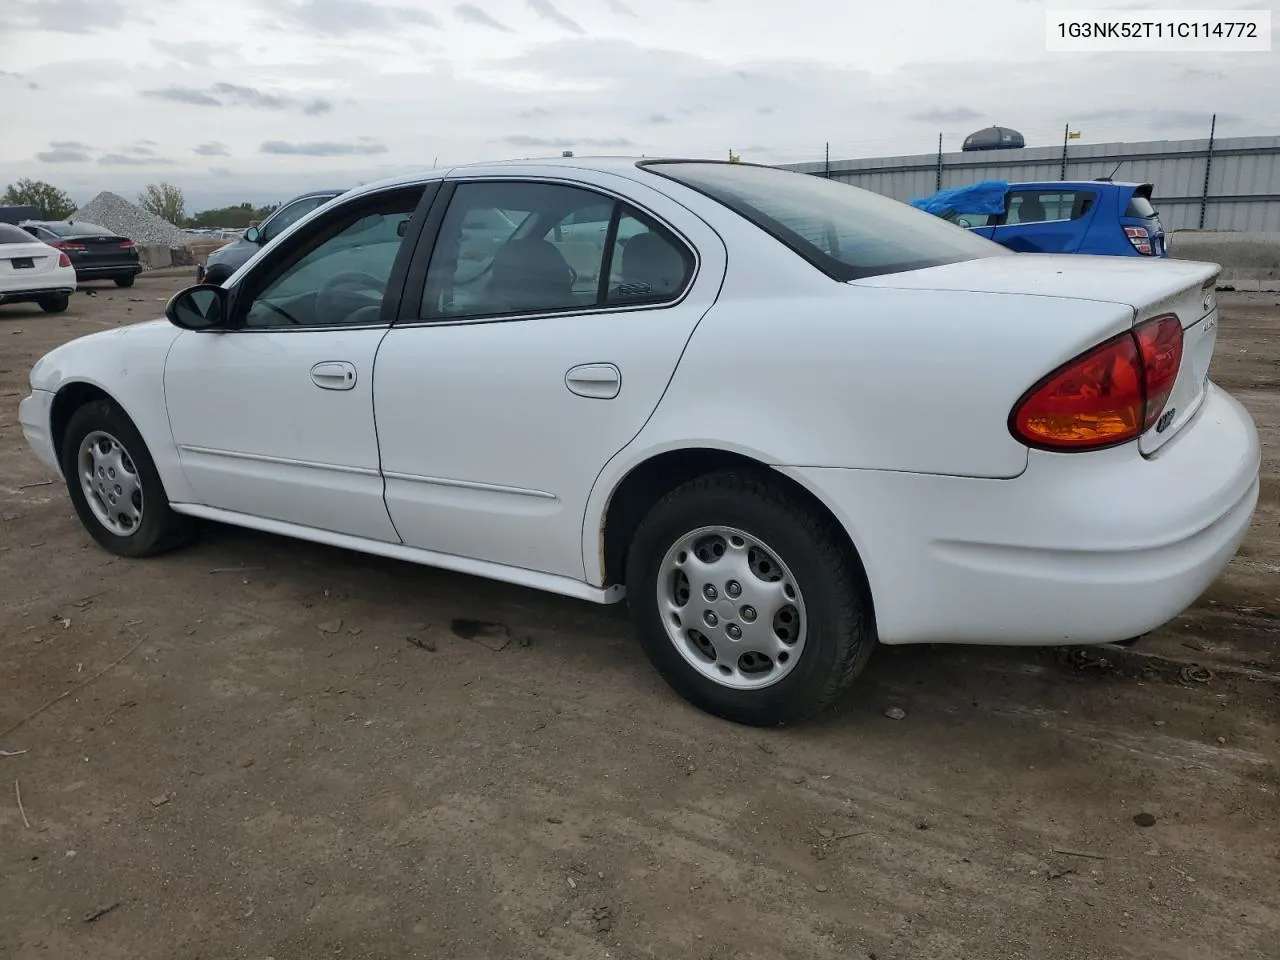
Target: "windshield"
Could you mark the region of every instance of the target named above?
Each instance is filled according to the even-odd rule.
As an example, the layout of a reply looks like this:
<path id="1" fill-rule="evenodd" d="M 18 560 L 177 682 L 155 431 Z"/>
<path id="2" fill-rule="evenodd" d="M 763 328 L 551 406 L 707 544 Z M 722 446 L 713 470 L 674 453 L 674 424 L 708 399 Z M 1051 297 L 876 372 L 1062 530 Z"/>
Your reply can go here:
<path id="1" fill-rule="evenodd" d="M 748 164 L 687 161 L 641 163 L 650 172 L 673 179 L 717 200 L 781 241 L 833 278 L 843 281 L 992 256 L 1012 255 L 1010 251 L 979 236 L 901 202 L 822 177 Z"/>
<path id="2" fill-rule="evenodd" d="M 89 236 L 109 236 L 113 235 L 112 231 L 93 223 L 82 221 L 74 222 L 48 222 L 39 224 L 56 235 L 64 237 Z"/>

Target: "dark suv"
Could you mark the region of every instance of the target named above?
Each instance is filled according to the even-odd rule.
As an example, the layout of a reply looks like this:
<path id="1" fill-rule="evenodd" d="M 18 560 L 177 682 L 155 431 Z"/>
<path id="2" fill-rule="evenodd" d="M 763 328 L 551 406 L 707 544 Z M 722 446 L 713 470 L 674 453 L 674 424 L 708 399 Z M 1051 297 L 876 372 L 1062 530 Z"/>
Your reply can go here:
<path id="1" fill-rule="evenodd" d="M 341 189 L 311 191 L 294 198 L 281 206 L 259 225 L 248 229 L 242 237 L 216 250 L 209 255 L 205 264 L 197 266 L 197 282 L 220 284 L 224 282 L 265 245 L 302 217 L 346 191 Z"/>

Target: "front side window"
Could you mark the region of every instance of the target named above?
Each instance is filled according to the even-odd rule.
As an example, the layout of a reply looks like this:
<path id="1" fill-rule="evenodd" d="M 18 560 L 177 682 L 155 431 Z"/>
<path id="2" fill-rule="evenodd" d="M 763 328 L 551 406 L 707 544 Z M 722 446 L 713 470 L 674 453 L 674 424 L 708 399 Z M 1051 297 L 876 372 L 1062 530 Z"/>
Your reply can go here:
<path id="1" fill-rule="evenodd" d="M 616 304 L 650 303 L 673 299 L 682 292 L 692 272 L 692 256 L 667 231 L 627 205 L 586 189 L 555 184 L 507 181 L 466 183 L 457 186 L 442 222 L 429 265 L 419 316 L 428 320 L 564 311 Z M 639 239 L 631 255 L 625 252 Z"/>
<path id="2" fill-rule="evenodd" d="M 687 186 L 714 199 L 780 241 L 834 279 L 844 281 L 993 256 L 1015 255 L 1010 251 L 986 239 L 898 201 L 822 177 L 748 164 L 699 161 L 640 161 L 641 168 Z"/>
<path id="3" fill-rule="evenodd" d="M 241 311 L 245 328 L 289 328 L 370 324 L 379 321 L 382 300 L 407 227 L 421 196 L 421 187 L 392 193 L 373 202 L 361 201 L 345 206 L 313 224 L 308 237 L 280 263 L 261 265 L 267 270 L 247 277 L 243 288 L 248 299 Z"/>

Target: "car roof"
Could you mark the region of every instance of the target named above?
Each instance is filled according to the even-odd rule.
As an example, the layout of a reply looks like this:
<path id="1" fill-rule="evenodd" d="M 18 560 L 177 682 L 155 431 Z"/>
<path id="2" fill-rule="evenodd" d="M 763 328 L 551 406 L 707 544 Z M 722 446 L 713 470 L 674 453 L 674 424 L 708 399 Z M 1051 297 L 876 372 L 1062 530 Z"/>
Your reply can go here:
<path id="1" fill-rule="evenodd" d="M 1031 187 L 1038 188 L 1090 187 L 1092 188 L 1109 187 L 1122 188 L 1136 188 L 1149 185 L 1144 182 L 1116 181 L 1108 180 L 1059 180 L 1055 181 L 1043 181 L 1009 182 L 1010 189 Z"/>
<path id="2" fill-rule="evenodd" d="M 705 158 L 625 156 L 607 155 L 603 156 L 545 157 L 514 158 L 502 160 L 475 162 L 431 169 L 364 184 L 348 192 L 352 197 L 373 191 L 401 186 L 408 186 L 443 179 L 451 175 L 463 172 L 473 174 L 499 173 L 511 167 L 554 169 L 615 173 L 635 179 L 638 167 L 648 164 L 679 162 L 715 164 L 726 164 L 730 161 Z M 743 162 L 742 166 L 763 166 Z M 778 168 L 770 167 L 781 172 L 791 172 Z"/>

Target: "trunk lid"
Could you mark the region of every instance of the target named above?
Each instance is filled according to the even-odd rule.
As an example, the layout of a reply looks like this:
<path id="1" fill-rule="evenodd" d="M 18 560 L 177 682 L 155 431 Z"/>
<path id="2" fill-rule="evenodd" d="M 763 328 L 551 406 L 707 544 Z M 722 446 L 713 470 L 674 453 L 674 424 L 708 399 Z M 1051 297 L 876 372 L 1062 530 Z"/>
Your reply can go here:
<path id="1" fill-rule="evenodd" d="M 29 243 L 10 243 L 0 244 L 0 276 L 7 278 L 14 278 L 44 274 L 53 270 L 58 263 L 60 252 L 41 242 L 33 240 Z"/>
<path id="2" fill-rule="evenodd" d="M 1135 324 L 1166 314 L 1176 314 L 1183 330 L 1182 358 L 1174 388 L 1157 423 L 1139 438 L 1138 447 L 1143 456 L 1153 454 L 1185 426 L 1203 401 L 1217 333 L 1216 283 L 1221 269 L 1218 264 L 1176 260 L 1077 255 L 1015 254 L 851 281 L 851 285 L 887 288 L 975 292 L 1037 296 L 1124 304 L 1133 310 Z"/>

